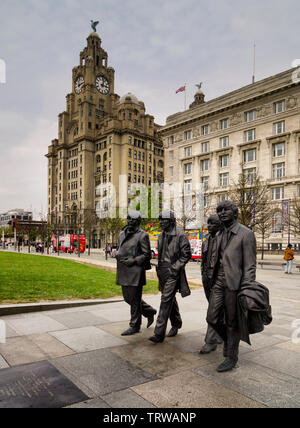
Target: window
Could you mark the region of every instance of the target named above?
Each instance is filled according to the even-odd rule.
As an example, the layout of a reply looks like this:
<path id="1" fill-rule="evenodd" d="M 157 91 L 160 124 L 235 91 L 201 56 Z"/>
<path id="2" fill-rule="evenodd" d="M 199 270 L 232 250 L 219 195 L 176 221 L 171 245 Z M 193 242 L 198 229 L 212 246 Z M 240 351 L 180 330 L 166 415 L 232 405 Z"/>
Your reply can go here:
<path id="1" fill-rule="evenodd" d="M 173 145 L 174 143 L 174 136 L 170 136 L 169 138 L 168 136 L 168 141 L 170 145 Z"/>
<path id="2" fill-rule="evenodd" d="M 254 110 L 250 110 L 252 111 L 245 112 L 245 120 L 246 122 L 250 122 L 256 119 L 256 111 Z"/>
<path id="3" fill-rule="evenodd" d="M 244 157 L 243 155 L 244 159 L 244 163 L 246 163 L 256 161 L 256 149 L 251 149 L 244 151 Z"/>
<path id="4" fill-rule="evenodd" d="M 285 132 L 285 121 L 280 121 L 282 122 L 277 122 L 273 124 L 273 132 L 275 135 L 280 134 Z"/>
<path id="5" fill-rule="evenodd" d="M 129 161 L 128 164 L 128 169 L 131 170 L 131 161 Z"/>
<path id="6" fill-rule="evenodd" d="M 245 178 L 248 183 L 253 183 L 256 179 L 256 168 L 249 168 L 244 170 Z"/>
<path id="7" fill-rule="evenodd" d="M 187 146 L 184 150 L 185 157 L 189 157 L 192 156 L 192 148 L 190 145 L 188 148 Z"/>
<path id="8" fill-rule="evenodd" d="M 220 138 L 220 148 L 225 148 L 229 146 L 229 136 L 224 137 Z"/>
<path id="9" fill-rule="evenodd" d="M 192 172 L 192 163 L 187 163 L 189 164 L 185 164 L 184 167 L 185 175 L 191 174 Z"/>
<path id="10" fill-rule="evenodd" d="M 275 200 L 279 200 L 284 198 L 284 187 L 277 187 L 272 189 L 272 199 Z"/>
<path id="11" fill-rule="evenodd" d="M 273 164 L 272 169 L 272 177 L 275 178 L 281 178 L 285 176 L 285 164 L 284 162 L 282 163 Z"/>
<path id="12" fill-rule="evenodd" d="M 222 130 L 227 129 L 228 127 L 228 119 L 224 119 L 220 121 L 220 126 Z"/>
<path id="13" fill-rule="evenodd" d="M 134 158 L 136 161 L 137 157 L 137 152 L 138 151 L 134 150 Z"/>
<path id="14" fill-rule="evenodd" d="M 209 125 L 203 125 L 201 128 L 201 134 L 204 135 L 208 135 L 209 133 Z"/>
<path id="15" fill-rule="evenodd" d="M 174 175 L 174 167 L 172 166 L 170 167 L 169 168 L 169 173 L 172 178 Z"/>
<path id="16" fill-rule="evenodd" d="M 222 187 L 225 187 L 229 185 L 229 173 L 221 173 L 219 176 L 220 182 L 219 180 L 221 188 Z"/>
<path id="17" fill-rule="evenodd" d="M 220 162 L 220 166 L 221 168 L 228 167 L 229 165 L 229 155 L 222 155 L 224 156 L 220 156 L 219 160 Z"/>
<path id="18" fill-rule="evenodd" d="M 206 153 L 210 151 L 210 147 L 209 142 L 205 142 L 201 144 L 201 149 L 202 153 Z"/>
<path id="19" fill-rule="evenodd" d="M 132 158 L 131 157 L 131 152 L 132 154 L 131 149 L 130 147 L 128 150 L 128 157 Z"/>
<path id="20" fill-rule="evenodd" d="M 169 158 L 170 160 L 174 160 L 174 151 L 170 151 L 169 154 Z"/>
<path id="21" fill-rule="evenodd" d="M 184 183 L 184 193 L 190 193 L 192 190 L 192 180 L 185 180 Z"/>
<path id="22" fill-rule="evenodd" d="M 203 185 L 204 192 L 205 191 L 207 191 L 209 186 L 209 178 L 210 177 L 206 176 L 201 178 L 201 182 Z"/>
<path id="23" fill-rule="evenodd" d="M 275 114 L 281 113 L 285 111 L 285 101 L 278 101 L 280 102 L 275 102 L 273 105 L 273 110 Z"/>
<path id="24" fill-rule="evenodd" d="M 244 136 L 245 141 L 248 142 L 254 141 L 256 137 L 256 129 L 253 129 L 245 131 Z"/>
<path id="25" fill-rule="evenodd" d="M 225 194 L 222 194 L 218 195 L 218 202 L 221 203 L 227 200 L 228 200 L 228 196 L 225 192 Z"/>
<path id="26" fill-rule="evenodd" d="M 184 134 L 184 139 L 186 140 L 190 140 L 192 137 L 192 133 L 190 129 L 189 131 L 185 131 Z"/>
<path id="27" fill-rule="evenodd" d="M 274 213 L 272 219 L 272 232 L 274 233 L 278 233 L 282 232 L 282 213 L 279 211 L 278 211 Z"/>
<path id="28" fill-rule="evenodd" d="M 275 143 L 277 144 L 273 144 L 273 157 L 277 157 L 284 156 L 285 154 L 285 143 Z"/>
<path id="29" fill-rule="evenodd" d="M 300 185 L 298 185 L 298 197 L 300 197 Z"/>
<path id="30" fill-rule="evenodd" d="M 202 160 L 201 163 L 201 170 L 204 171 L 208 171 L 209 169 L 209 159 L 204 159 L 206 160 Z"/>
<path id="31" fill-rule="evenodd" d="M 132 143 L 132 136 L 129 136 L 128 141 L 129 145 L 133 144 Z"/>

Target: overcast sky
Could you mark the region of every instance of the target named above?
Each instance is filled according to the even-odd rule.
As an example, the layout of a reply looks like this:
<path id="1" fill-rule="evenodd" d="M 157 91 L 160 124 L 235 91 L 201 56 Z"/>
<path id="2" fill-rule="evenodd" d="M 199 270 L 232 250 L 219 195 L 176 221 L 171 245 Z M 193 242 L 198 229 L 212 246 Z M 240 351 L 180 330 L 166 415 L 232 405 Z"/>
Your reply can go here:
<path id="1" fill-rule="evenodd" d="M 65 95 L 71 91 L 72 68 L 79 64 L 79 54 L 86 44 L 86 39 L 90 32 L 90 20 L 100 20 L 97 30 L 102 40 L 102 46 L 108 53 L 109 63 L 115 70 L 115 92 L 121 96 L 128 92 L 132 92 L 145 103 L 147 113 L 154 115 L 156 122 L 163 125 L 167 116 L 184 109 L 184 93 L 176 95 L 175 91 L 187 82 L 187 106 L 192 102 L 196 83 L 203 82 L 203 90 L 209 100 L 230 91 L 251 83 L 253 66 L 253 44 L 256 43 L 256 80 L 262 79 L 290 68 L 293 60 L 300 57 L 299 38 L 299 0 L 166 0 L 46 0 L 0 0 L 0 68 L 3 59 L 6 64 L 6 83 L 0 83 L 0 212 L 15 208 L 33 209 L 36 219 L 42 208 L 46 213 L 47 205 L 47 162 L 44 156 L 52 139 L 57 137 L 57 115 L 65 109 Z"/>

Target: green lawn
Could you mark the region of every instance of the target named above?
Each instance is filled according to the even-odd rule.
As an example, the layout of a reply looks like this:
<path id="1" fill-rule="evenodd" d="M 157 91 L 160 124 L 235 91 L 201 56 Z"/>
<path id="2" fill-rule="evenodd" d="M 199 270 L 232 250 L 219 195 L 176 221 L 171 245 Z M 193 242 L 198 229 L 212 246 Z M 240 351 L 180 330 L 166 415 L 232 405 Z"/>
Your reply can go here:
<path id="1" fill-rule="evenodd" d="M 68 299 L 83 299 L 106 298 L 121 295 L 121 287 L 115 284 L 115 273 L 102 270 L 98 268 L 85 265 L 69 260 L 59 259 L 51 257 L 12 253 L 0 252 L 0 304 L 7 303 L 19 303 L 48 301 Z M 158 293 L 158 285 L 156 281 L 147 281 L 147 286 L 144 287 L 144 293 Z"/>

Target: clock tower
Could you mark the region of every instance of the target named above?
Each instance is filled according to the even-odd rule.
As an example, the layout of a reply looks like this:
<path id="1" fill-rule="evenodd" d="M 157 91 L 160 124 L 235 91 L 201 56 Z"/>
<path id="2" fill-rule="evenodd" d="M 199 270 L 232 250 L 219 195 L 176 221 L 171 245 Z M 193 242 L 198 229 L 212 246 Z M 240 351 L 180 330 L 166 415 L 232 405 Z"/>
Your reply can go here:
<path id="1" fill-rule="evenodd" d="M 114 69 L 108 66 L 108 55 L 102 47 L 99 35 L 94 31 L 87 38 L 87 46 L 80 52 L 79 63 L 72 71 L 72 92 L 66 96 L 66 110 L 58 115 L 58 138 L 53 140 L 46 155 L 48 159 L 48 219 L 55 228 L 57 233 L 89 233 L 93 229 L 93 245 L 100 245 L 102 239 L 100 230 L 91 226 L 90 218 L 95 218 L 95 210 L 98 205 L 107 206 L 110 202 L 104 200 L 111 191 L 116 191 L 117 207 L 119 202 L 119 175 L 125 177 L 128 185 L 138 183 L 150 186 L 154 182 L 161 182 L 163 178 L 163 146 L 158 134 L 159 126 L 154 123 L 154 117 L 145 113 L 145 104 L 130 92 L 121 97 L 114 93 Z M 108 189 L 103 194 L 98 192 L 99 184 Z"/>
<path id="2" fill-rule="evenodd" d="M 103 116 L 106 114 L 111 114 L 112 104 L 114 97 L 114 70 L 112 67 L 108 67 L 108 56 L 106 52 L 101 46 L 101 40 L 99 36 L 95 31 L 87 37 L 87 45 L 80 54 L 80 65 L 73 68 L 73 79 L 72 94 L 74 95 L 75 107 L 79 100 L 82 102 L 86 101 L 88 102 L 92 100 L 95 111 L 97 110 L 98 115 Z"/>

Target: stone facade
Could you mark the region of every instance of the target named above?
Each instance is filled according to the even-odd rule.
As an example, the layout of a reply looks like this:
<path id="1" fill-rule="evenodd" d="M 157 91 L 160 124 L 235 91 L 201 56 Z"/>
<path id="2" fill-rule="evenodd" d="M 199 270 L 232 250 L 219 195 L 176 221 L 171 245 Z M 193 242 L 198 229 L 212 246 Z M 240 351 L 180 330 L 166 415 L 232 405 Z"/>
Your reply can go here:
<path id="1" fill-rule="evenodd" d="M 193 102 L 188 110 L 168 117 L 165 126 L 159 130 L 164 142 L 165 154 L 165 183 L 177 182 L 191 186 L 194 191 L 196 183 L 203 182 L 205 190 L 206 215 L 214 212 L 218 202 L 226 198 L 230 186 L 237 182 L 243 169 L 249 174 L 255 174 L 268 183 L 271 207 L 270 214 L 275 216 L 272 232 L 267 241 L 269 248 L 280 248 L 287 244 L 287 228 L 283 229 L 275 222 L 280 220 L 275 211 L 280 214 L 282 201 L 300 197 L 300 90 L 299 79 L 292 79 L 295 68 L 247 86 L 207 102 Z M 291 243 L 300 243 L 300 236 L 291 235 Z"/>
<path id="2" fill-rule="evenodd" d="M 105 194 L 97 192 L 97 186 L 106 184 L 115 188 L 118 207 L 119 199 L 119 176 L 124 175 L 127 180 L 126 187 L 132 183 L 140 183 L 149 186 L 154 182 L 162 182 L 164 173 L 164 152 L 162 142 L 158 136 L 159 125 L 155 124 L 153 116 L 146 114 L 144 103 L 130 93 L 122 97 L 114 93 L 114 69 L 108 66 L 108 55 L 101 46 L 101 39 L 95 31 L 88 36 L 87 45 L 80 54 L 80 64 L 72 70 L 72 92 L 66 96 L 67 110 L 58 116 L 58 138 L 53 140 L 46 155 L 48 159 L 48 215 L 51 222 L 57 226 L 59 232 L 69 232 L 67 214 L 71 208 L 76 208 L 83 217 L 85 212 L 94 210 Z M 93 238 L 99 243 L 99 230 Z"/>

